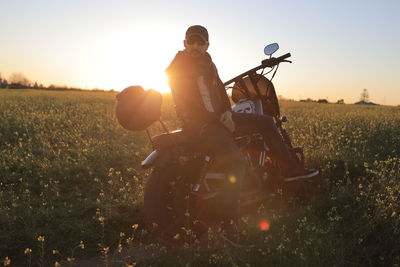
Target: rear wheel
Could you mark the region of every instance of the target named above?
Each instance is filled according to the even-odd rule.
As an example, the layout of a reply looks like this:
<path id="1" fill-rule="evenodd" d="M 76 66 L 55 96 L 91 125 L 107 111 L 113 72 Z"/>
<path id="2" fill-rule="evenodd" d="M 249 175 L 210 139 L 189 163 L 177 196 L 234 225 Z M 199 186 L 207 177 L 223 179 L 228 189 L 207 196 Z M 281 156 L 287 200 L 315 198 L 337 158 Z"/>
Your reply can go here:
<path id="1" fill-rule="evenodd" d="M 201 234 L 201 228 L 197 219 L 197 213 L 195 208 L 197 199 L 190 192 L 190 183 L 187 178 L 180 174 L 178 165 L 172 165 L 163 169 L 159 168 L 155 168 L 146 182 L 144 196 L 144 210 L 145 218 L 152 235 L 161 241 L 173 245 L 180 245 L 185 243 L 190 243 Z"/>

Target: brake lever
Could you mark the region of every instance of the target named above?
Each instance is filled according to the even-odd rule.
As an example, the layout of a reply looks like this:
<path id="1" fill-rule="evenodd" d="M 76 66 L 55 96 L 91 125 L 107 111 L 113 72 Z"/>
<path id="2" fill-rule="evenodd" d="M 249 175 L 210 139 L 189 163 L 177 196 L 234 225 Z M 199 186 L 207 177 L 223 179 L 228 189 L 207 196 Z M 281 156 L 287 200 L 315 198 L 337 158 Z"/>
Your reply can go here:
<path id="1" fill-rule="evenodd" d="M 292 63 L 292 61 L 288 60 L 283 60 L 282 62 Z"/>

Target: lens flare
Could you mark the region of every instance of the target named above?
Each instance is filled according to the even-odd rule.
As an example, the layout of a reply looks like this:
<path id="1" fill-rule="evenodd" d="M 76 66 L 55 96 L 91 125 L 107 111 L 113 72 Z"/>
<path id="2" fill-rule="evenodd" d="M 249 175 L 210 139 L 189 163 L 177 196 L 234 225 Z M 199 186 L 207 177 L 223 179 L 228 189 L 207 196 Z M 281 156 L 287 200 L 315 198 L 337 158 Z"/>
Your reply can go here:
<path id="1" fill-rule="evenodd" d="M 258 225 L 259 229 L 263 231 L 265 231 L 269 230 L 270 226 L 270 222 L 267 220 L 261 220 Z"/>
<path id="2" fill-rule="evenodd" d="M 232 176 L 229 177 L 229 182 L 234 184 L 234 182 L 235 184 L 237 180 L 236 177 Z"/>

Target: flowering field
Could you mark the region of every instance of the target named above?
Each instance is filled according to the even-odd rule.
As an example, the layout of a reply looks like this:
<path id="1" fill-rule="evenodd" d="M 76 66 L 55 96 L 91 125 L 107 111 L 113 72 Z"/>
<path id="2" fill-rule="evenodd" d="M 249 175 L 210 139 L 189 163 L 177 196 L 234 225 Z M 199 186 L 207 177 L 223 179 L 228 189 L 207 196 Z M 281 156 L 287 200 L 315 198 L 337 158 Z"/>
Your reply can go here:
<path id="1" fill-rule="evenodd" d="M 400 107 L 385 107 L 303 103 L 284 101 L 282 105 L 283 113 L 289 116 L 287 127 L 296 145 L 304 147 L 308 165 L 322 171 L 315 201 L 307 205 L 294 205 L 278 211 L 259 209 L 259 213 L 268 214 L 268 228 L 261 231 L 252 218 L 242 218 L 248 224 L 247 235 L 255 247 L 239 249 L 214 245 L 202 250 L 190 248 L 172 252 L 161 246 L 149 242 L 149 234 L 144 228 L 142 212 L 143 185 L 148 173 L 140 169 L 139 163 L 151 150 L 145 134 L 128 132 L 118 125 L 114 116 L 115 93 L 23 90 L 0 90 L 0 258 L 3 265 L 41 266 L 50 265 L 56 266 L 77 264 L 85 259 L 98 258 L 107 266 L 186 265 L 189 261 L 192 266 L 208 265 L 245 266 L 322 266 L 400 266 L 400 206 L 399 202 L 400 182 Z M 178 127 L 170 97 L 165 96 L 163 107 L 163 119 L 171 130 Z M 161 132 L 159 126 L 153 126 L 151 133 Z"/>

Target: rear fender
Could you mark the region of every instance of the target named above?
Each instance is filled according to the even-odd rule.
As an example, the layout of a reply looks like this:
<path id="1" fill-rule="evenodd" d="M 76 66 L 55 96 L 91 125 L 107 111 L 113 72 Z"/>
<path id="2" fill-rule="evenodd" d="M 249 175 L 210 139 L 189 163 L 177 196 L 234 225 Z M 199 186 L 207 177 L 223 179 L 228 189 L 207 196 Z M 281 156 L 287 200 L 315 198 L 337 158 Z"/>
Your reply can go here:
<path id="1" fill-rule="evenodd" d="M 174 159 L 173 154 L 171 150 L 163 150 L 157 149 L 148 155 L 146 159 L 141 162 L 141 167 L 144 169 L 148 169 L 154 167 L 164 167 L 172 163 Z"/>

